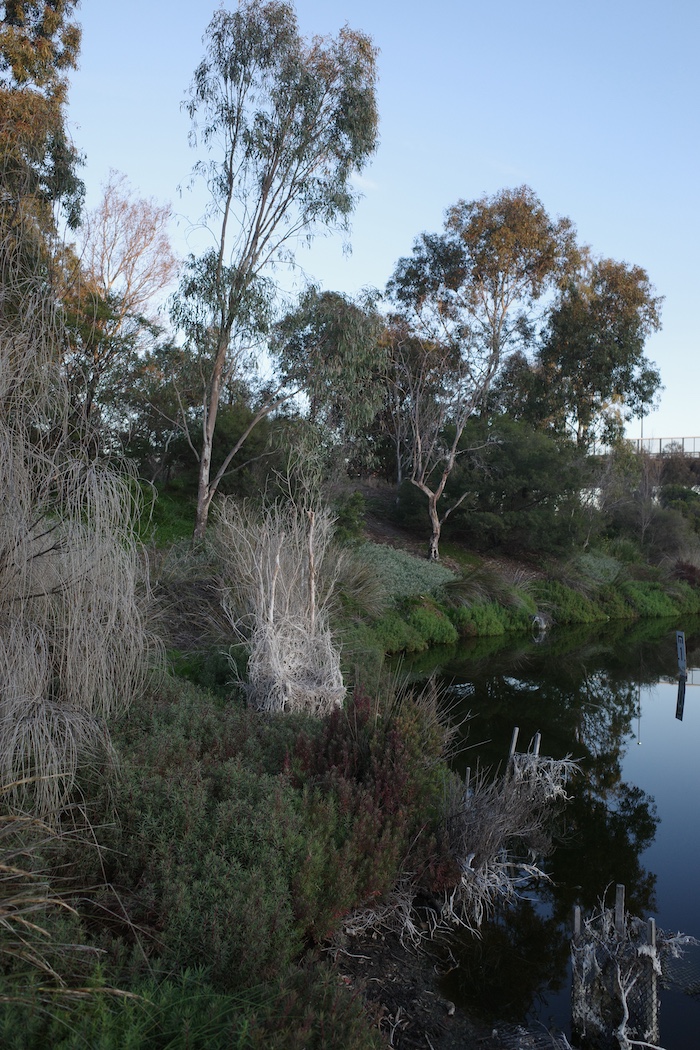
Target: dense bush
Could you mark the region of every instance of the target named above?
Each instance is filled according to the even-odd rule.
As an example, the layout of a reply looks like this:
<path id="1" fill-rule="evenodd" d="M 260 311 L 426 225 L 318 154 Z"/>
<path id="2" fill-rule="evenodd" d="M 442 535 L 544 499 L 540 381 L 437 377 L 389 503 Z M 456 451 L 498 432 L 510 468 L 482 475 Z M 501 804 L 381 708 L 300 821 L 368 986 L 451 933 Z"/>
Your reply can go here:
<path id="1" fill-rule="evenodd" d="M 531 630 L 533 617 L 535 610 L 528 607 L 519 608 L 507 608 L 494 601 L 478 601 L 468 606 L 461 606 L 451 612 L 451 618 L 462 636 L 475 636 L 480 637 L 497 636 L 510 632 Z"/>
<path id="2" fill-rule="evenodd" d="M 93 804 L 92 821 L 104 822 L 112 800 L 120 823 L 100 831 L 100 853 L 66 843 L 56 863 L 74 886 L 98 885 L 86 914 L 94 943 L 105 950 L 110 982 L 132 988 L 150 973 L 202 972 L 213 994 L 237 994 L 279 981 L 310 944 L 321 942 L 350 910 L 387 893 L 406 864 L 432 884 L 448 870 L 436 833 L 447 770 L 440 759 L 446 736 L 431 704 L 405 697 L 386 708 L 364 695 L 322 720 L 293 716 L 266 718 L 231 702 L 223 703 L 187 683 L 166 680 L 134 708 L 114 737 L 121 754 L 121 772 L 111 801 L 106 792 Z"/>
<path id="3" fill-rule="evenodd" d="M 397 599 L 417 594 L 433 593 L 455 578 L 454 573 L 443 565 L 414 556 L 403 550 L 378 544 L 366 543 L 360 547 L 359 552 L 364 560 L 374 569 L 380 578 L 388 596 L 393 599 Z"/>
<path id="4" fill-rule="evenodd" d="M 438 644 L 454 644 L 458 639 L 458 633 L 453 624 L 443 610 L 437 607 L 434 602 L 425 599 L 418 604 L 412 603 L 407 610 L 408 623 L 417 630 L 423 640 L 429 645 Z"/>
<path id="5" fill-rule="evenodd" d="M 628 580 L 623 583 L 620 588 L 624 597 L 634 610 L 637 615 L 643 617 L 654 617 L 675 616 L 680 612 L 680 603 L 666 592 L 659 583 L 655 582 L 635 580 Z M 677 592 L 682 599 L 682 591 Z"/>
<path id="6" fill-rule="evenodd" d="M 306 965 L 287 969 L 276 982 L 237 994 L 224 994 L 213 988 L 202 970 L 188 971 L 159 980 L 152 977 L 137 984 L 129 995 L 112 993 L 98 972 L 88 984 L 88 994 L 72 1000 L 63 999 L 44 1010 L 33 988 L 26 989 L 25 1001 L 6 1003 L 0 1015 L 0 1042 L 4 1050 L 141 1050 L 332 1050 L 377 1050 L 386 1044 L 372 1027 L 360 996 L 343 985 L 333 969 L 312 959 Z"/>
<path id="7" fill-rule="evenodd" d="M 579 624 L 594 623 L 605 619 L 606 615 L 600 606 L 579 591 L 575 590 L 563 583 L 555 580 L 540 580 L 533 583 L 533 592 L 541 608 L 550 610 L 555 623 L 563 624 Z"/>

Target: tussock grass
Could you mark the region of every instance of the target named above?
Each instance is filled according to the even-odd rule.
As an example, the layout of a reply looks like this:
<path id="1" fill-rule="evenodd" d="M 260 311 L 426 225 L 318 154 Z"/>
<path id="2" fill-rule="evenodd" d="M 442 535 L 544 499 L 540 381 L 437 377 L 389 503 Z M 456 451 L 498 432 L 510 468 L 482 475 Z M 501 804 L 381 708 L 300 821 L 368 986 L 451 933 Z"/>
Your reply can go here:
<path id="1" fill-rule="evenodd" d="M 64 338 L 59 311 L 47 287 L 45 276 L 23 269 L 21 252 L 6 240 L 0 243 L 0 641 L 0 785 L 7 789 L 6 802 L 20 807 L 30 802 L 44 817 L 58 810 L 68 798 L 81 757 L 106 744 L 105 720 L 125 704 L 140 686 L 150 642 L 146 616 L 147 593 L 143 563 L 133 525 L 139 508 L 130 478 L 90 456 L 88 436 L 71 429 L 67 390 L 58 363 Z"/>

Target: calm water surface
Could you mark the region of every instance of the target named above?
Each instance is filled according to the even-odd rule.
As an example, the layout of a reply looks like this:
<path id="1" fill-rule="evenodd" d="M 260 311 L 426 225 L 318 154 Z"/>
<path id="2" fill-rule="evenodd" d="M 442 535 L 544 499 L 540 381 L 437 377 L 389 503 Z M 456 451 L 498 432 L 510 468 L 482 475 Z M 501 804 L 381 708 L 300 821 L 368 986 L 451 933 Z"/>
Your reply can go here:
<path id="1" fill-rule="evenodd" d="M 435 668 L 452 692 L 457 716 L 470 714 L 458 767 L 500 764 L 507 757 L 513 726 L 520 728 L 519 749 L 524 751 L 536 731 L 542 732 L 542 753 L 558 757 L 569 754 L 581 760 L 583 775 L 574 782 L 571 800 L 557 824 L 557 847 L 544 864 L 555 884 L 509 910 L 486 929 L 482 941 L 465 938 L 454 948 L 461 965 L 448 979 L 447 989 L 456 1000 L 492 1019 L 552 1022 L 569 1033 L 568 941 L 573 904 L 592 911 L 608 888 L 608 903 L 613 903 L 615 883 L 625 883 L 629 911 L 644 917 L 654 915 L 661 930 L 700 935 L 700 895 L 698 885 L 700 842 L 700 624 L 694 623 L 613 624 L 594 631 L 556 631 L 539 643 L 529 639 L 506 645 L 482 639 L 445 658 Z M 668 1050 L 696 1050 L 700 1043 L 700 999 L 672 990 L 662 993 L 661 1044 Z M 678 675 L 675 630 L 685 631 L 689 667 L 682 721 L 677 717 Z M 700 984 L 700 948 L 688 952 L 687 960 Z M 430 670 L 426 662 L 411 667 L 416 676 Z"/>

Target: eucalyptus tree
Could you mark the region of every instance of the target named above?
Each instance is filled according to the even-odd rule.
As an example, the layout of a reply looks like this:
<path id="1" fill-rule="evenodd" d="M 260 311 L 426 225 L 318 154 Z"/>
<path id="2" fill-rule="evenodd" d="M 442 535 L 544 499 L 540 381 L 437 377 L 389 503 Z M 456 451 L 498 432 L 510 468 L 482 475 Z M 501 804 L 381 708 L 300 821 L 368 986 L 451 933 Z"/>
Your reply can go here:
<path id="1" fill-rule="evenodd" d="M 545 382 L 545 402 L 561 420 L 581 449 L 587 449 L 595 438 L 609 441 L 621 436 L 625 421 L 648 413 L 662 387 L 659 369 L 643 354 L 646 340 L 661 327 L 660 311 L 662 298 L 657 295 L 643 267 L 601 258 L 572 276 L 550 314 L 535 362 Z"/>
<path id="2" fill-rule="evenodd" d="M 235 11 L 217 10 L 206 32 L 206 56 L 196 70 L 186 108 L 192 121 L 191 143 L 206 154 L 194 168 L 193 177 L 204 179 L 211 201 L 203 223 L 215 229 L 215 245 L 189 260 L 173 303 L 173 319 L 197 351 L 202 381 L 203 432 L 201 440 L 195 539 L 202 538 L 220 474 L 211 479 L 212 444 L 222 386 L 251 370 L 261 335 L 270 327 L 276 299 L 275 266 L 294 264 L 296 247 L 320 230 L 344 229 L 358 197 L 352 182 L 376 148 L 377 130 L 375 50 L 368 36 L 345 27 L 334 38 L 302 38 L 293 8 L 279 0 L 244 0 Z M 273 411 L 285 384 L 283 379 L 269 387 L 259 417 Z"/>
<path id="3" fill-rule="evenodd" d="M 75 228 L 78 224 L 84 188 L 76 173 L 81 159 L 66 130 L 65 113 L 68 85 L 67 73 L 76 67 L 81 37 L 80 27 L 73 18 L 77 0 L 6 0 L 0 6 L 2 17 L 0 21 L 0 224 L 3 230 L 2 243 L 16 264 L 22 260 L 32 267 L 40 257 L 46 262 L 45 242 L 53 240 L 56 232 L 56 204 L 60 205 L 70 227 Z M 22 247 L 22 256 L 14 249 Z"/>
<path id="4" fill-rule="evenodd" d="M 525 186 L 469 202 L 460 201 L 448 211 L 443 234 L 423 234 L 414 244 L 412 256 L 400 260 L 389 285 L 389 295 L 399 310 L 393 322 L 393 365 L 388 379 L 401 395 L 392 399 L 403 416 L 409 466 L 406 477 L 427 497 L 431 528 L 429 558 L 438 560 L 441 529 L 446 517 L 467 497 L 465 491 L 443 512 L 438 508 L 459 453 L 460 440 L 469 417 L 480 407 L 507 356 L 531 336 L 537 306 L 548 291 L 557 287 L 580 258 L 571 222 L 567 219 L 551 220 L 533 191 Z"/>

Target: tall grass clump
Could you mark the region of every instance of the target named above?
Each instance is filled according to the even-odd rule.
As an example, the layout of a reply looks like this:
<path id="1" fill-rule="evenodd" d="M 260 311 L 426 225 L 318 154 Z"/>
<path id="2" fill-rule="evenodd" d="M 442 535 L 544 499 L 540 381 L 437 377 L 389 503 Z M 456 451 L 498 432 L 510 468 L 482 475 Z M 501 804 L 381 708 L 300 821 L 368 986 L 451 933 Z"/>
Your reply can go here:
<path id="1" fill-rule="evenodd" d="M 110 747 L 104 720 L 127 703 L 141 683 L 149 641 L 146 625 L 143 569 L 133 525 L 138 507 L 130 479 L 91 455 L 88 437 L 71 429 L 68 396 L 58 365 L 65 338 L 60 313 L 41 275 L 27 272 L 11 242 L 0 245 L 0 516 L 0 785 L 7 789 L 6 802 L 20 805 L 29 797 L 38 814 L 54 813 L 68 797 L 80 762 L 96 750 Z"/>

